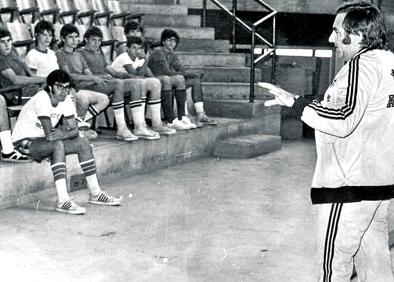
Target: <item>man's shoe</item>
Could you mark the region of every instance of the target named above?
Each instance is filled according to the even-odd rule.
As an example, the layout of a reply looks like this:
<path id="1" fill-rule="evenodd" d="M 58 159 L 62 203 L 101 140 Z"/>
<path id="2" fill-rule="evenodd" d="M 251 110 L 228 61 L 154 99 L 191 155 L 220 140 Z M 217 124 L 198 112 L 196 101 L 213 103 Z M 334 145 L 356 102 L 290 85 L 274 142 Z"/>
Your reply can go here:
<path id="1" fill-rule="evenodd" d="M 182 131 L 191 129 L 190 126 L 184 123 L 180 120 L 179 121 L 176 117 L 176 120 L 175 118 L 171 124 L 169 122 L 168 126 L 171 128 L 173 128 L 177 130 Z"/>
<path id="2" fill-rule="evenodd" d="M 134 141 L 138 140 L 138 137 L 132 133 L 127 129 L 123 129 L 125 130 L 118 130 L 116 134 L 116 138 L 121 140 L 128 141 Z"/>
<path id="3" fill-rule="evenodd" d="M 28 162 L 32 162 L 32 159 L 26 155 L 23 154 L 18 151 L 19 150 L 14 149 L 14 151 L 8 154 L 3 154 L 5 153 L 1 152 L 1 160 L 7 162 L 24 163 Z"/>
<path id="4" fill-rule="evenodd" d="M 59 212 L 71 214 L 76 215 L 83 214 L 87 211 L 86 210 L 85 208 L 78 205 L 78 204 L 71 200 L 67 200 L 66 202 L 60 203 L 57 202 L 55 210 Z"/>
<path id="5" fill-rule="evenodd" d="M 188 125 L 190 129 L 195 129 L 197 128 L 196 124 L 192 123 L 190 119 L 186 116 L 183 116 L 181 122 L 187 125 L 187 127 Z"/>
<path id="6" fill-rule="evenodd" d="M 97 195 L 96 196 L 90 195 L 88 202 L 88 203 L 98 205 L 115 206 L 119 206 L 121 203 L 122 198 L 116 198 L 109 195 L 106 192 L 102 191 Z"/>
<path id="7" fill-rule="evenodd" d="M 208 117 L 205 112 L 199 112 L 201 113 L 197 113 L 196 120 L 197 121 L 207 125 L 217 125 L 217 122 L 214 120 Z"/>
<path id="8" fill-rule="evenodd" d="M 163 124 L 158 127 L 152 127 L 152 131 L 153 130 L 157 132 L 161 135 L 171 135 L 176 133 L 176 129 L 172 128 L 169 127 Z"/>
<path id="9" fill-rule="evenodd" d="M 79 134 L 81 137 L 85 137 L 90 140 L 97 139 L 98 135 L 96 131 L 90 129 L 88 130 L 79 130 Z"/>
<path id="10" fill-rule="evenodd" d="M 157 132 L 155 133 L 147 128 L 148 127 L 140 127 L 142 128 L 135 129 L 133 130 L 133 134 L 137 136 L 138 138 L 152 140 L 160 139 L 160 135 Z"/>

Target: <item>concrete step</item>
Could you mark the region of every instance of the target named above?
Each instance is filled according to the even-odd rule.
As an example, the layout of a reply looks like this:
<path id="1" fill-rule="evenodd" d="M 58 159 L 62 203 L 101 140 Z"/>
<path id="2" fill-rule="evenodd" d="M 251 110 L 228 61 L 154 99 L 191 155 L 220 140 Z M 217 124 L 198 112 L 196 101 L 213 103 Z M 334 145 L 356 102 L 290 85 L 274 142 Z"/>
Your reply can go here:
<path id="1" fill-rule="evenodd" d="M 177 0 L 126 0 L 128 1 L 122 0 L 122 2 L 125 2 L 137 4 L 154 4 L 169 5 L 173 5 L 177 3 Z"/>
<path id="2" fill-rule="evenodd" d="M 159 26 L 180 27 L 200 27 L 201 23 L 201 19 L 200 16 L 196 16 L 192 15 L 188 16 L 182 15 L 178 15 L 175 17 L 168 17 L 168 15 L 159 15 L 155 14 L 157 15 L 145 15 L 143 18 L 144 25 L 151 26 Z"/>
<path id="3" fill-rule="evenodd" d="M 221 141 L 216 144 L 214 152 L 214 156 L 219 157 L 225 158 L 244 159 L 255 157 L 260 155 L 269 153 L 281 149 L 281 140 L 280 136 L 257 134 L 259 135 L 252 135 L 240 136 L 227 139 Z"/>
<path id="4" fill-rule="evenodd" d="M 133 142 L 123 142 L 116 139 L 113 131 L 111 136 L 99 134 L 99 139 L 92 141 L 99 179 L 104 182 L 109 183 L 114 180 L 145 172 L 150 171 L 193 160 L 199 158 L 211 156 L 216 142 L 225 138 L 249 134 L 274 134 L 279 135 L 279 127 L 272 120 L 265 122 L 261 119 L 250 120 L 215 118 L 219 124 L 215 126 L 208 126 L 195 130 L 180 132 L 170 136 L 163 136 L 158 140 L 151 141 L 145 140 L 140 140 Z M 12 207 L 19 203 L 36 200 L 41 192 L 47 196 L 56 194 L 50 168 L 50 162 L 43 161 L 39 163 L 16 164 L 0 162 L 0 208 Z M 76 155 L 69 155 L 67 159 L 67 180 L 70 185 L 83 187 L 83 183 L 76 184 L 75 182 L 84 182 Z M 280 116 L 276 119 L 280 121 Z"/>
<path id="5" fill-rule="evenodd" d="M 218 82 L 203 82 L 202 85 L 204 93 L 204 97 L 207 99 L 226 100 L 232 99 L 235 100 L 249 100 L 250 87 L 250 83 L 245 83 L 236 82 L 238 83 Z M 260 87 L 255 84 L 254 92 L 256 100 L 266 100 L 274 98 L 267 90 Z"/>
<path id="6" fill-rule="evenodd" d="M 154 38 L 158 40 L 160 39 L 162 31 L 165 29 L 172 29 L 176 31 L 181 38 L 205 39 L 214 39 L 215 34 L 214 36 L 215 31 L 214 28 L 210 28 L 190 27 L 172 27 L 166 26 L 158 27 L 150 26 L 146 25 L 144 28 L 145 32 L 145 36 L 150 38 Z"/>
<path id="7" fill-rule="evenodd" d="M 178 55 L 180 60 L 183 65 L 187 66 L 191 66 L 202 67 L 200 66 L 209 67 L 217 66 L 220 67 L 245 67 L 245 54 L 237 54 L 233 53 L 225 54 L 209 53 L 201 54 L 203 53 L 185 52 L 179 52 Z"/>
<path id="8" fill-rule="evenodd" d="M 230 44 L 228 40 L 223 40 L 203 39 L 182 38 L 177 49 L 178 52 L 192 52 L 215 53 L 229 53 L 229 48 L 230 50 L 229 44 Z"/>
<path id="9" fill-rule="evenodd" d="M 250 82 L 250 68 L 244 67 L 235 67 L 237 68 L 231 67 L 189 67 L 188 69 L 200 72 L 204 74 L 202 81 L 205 82 Z M 256 68 L 255 75 L 255 81 L 260 81 L 262 76 L 261 70 Z"/>
<path id="10" fill-rule="evenodd" d="M 173 16 L 184 15 L 188 15 L 188 7 L 186 6 L 176 5 L 172 5 L 150 4 L 143 4 L 137 3 L 139 4 L 132 3 L 126 0 L 122 1 L 122 7 L 123 7 L 125 11 L 130 11 L 134 13 L 153 14 Z"/>
<path id="11" fill-rule="evenodd" d="M 280 106 L 264 107 L 264 101 L 258 100 L 252 103 L 247 100 L 235 100 L 213 99 L 208 99 L 208 98 L 204 100 L 204 108 L 208 115 L 213 116 L 236 118 L 251 119 L 256 118 L 261 119 L 261 123 L 269 122 L 275 129 L 280 127 Z"/>

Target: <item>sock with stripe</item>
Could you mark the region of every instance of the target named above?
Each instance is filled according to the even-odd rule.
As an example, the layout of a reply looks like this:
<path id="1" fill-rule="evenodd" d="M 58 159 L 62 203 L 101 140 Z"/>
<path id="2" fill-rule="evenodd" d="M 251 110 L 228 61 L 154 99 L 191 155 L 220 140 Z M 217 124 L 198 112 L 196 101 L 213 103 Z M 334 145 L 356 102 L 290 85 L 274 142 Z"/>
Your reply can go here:
<path id="1" fill-rule="evenodd" d="M 159 127 L 162 125 L 161 114 L 161 101 L 159 98 L 158 100 L 150 101 L 148 101 L 148 106 L 150 110 L 151 114 L 152 126 L 155 127 Z"/>
<path id="2" fill-rule="evenodd" d="M 67 189 L 66 174 L 66 166 L 65 162 L 60 162 L 51 165 L 52 174 L 53 174 L 58 201 L 60 203 L 62 203 L 70 199 L 69 198 L 69 197 Z"/>
<path id="3" fill-rule="evenodd" d="M 142 106 L 142 104 L 139 104 L 141 105 L 131 108 L 132 115 L 134 126 L 134 128 L 140 128 L 145 126 L 145 119 L 144 112 L 145 112 Z"/>
<path id="4" fill-rule="evenodd" d="M 87 183 L 87 185 L 91 195 L 95 196 L 101 192 L 101 189 L 98 182 L 97 175 L 95 160 L 91 159 L 86 161 L 80 162 L 80 165 L 85 176 Z"/>
<path id="5" fill-rule="evenodd" d="M 118 127 L 118 129 L 122 129 L 127 128 L 126 121 L 125 123 L 124 106 L 124 101 L 120 101 L 118 102 L 112 103 L 112 105 L 116 122 Z"/>
<path id="6" fill-rule="evenodd" d="M 86 122 L 97 116 L 99 113 L 99 111 L 92 105 L 90 105 L 86 114 L 85 117 L 84 121 Z"/>

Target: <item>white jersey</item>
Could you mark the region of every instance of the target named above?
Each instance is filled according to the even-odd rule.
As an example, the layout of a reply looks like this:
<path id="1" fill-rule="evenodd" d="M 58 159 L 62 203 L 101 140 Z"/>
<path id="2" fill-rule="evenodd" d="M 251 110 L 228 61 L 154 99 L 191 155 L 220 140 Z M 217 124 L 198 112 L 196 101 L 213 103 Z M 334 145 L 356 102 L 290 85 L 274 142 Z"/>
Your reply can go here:
<path id="1" fill-rule="evenodd" d="M 303 109 L 302 120 L 315 129 L 317 157 L 317 161 L 312 186 L 312 201 L 318 203 L 343 201 L 353 202 L 363 200 L 382 200 L 392 198 L 394 194 L 394 175 L 393 171 L 394 157 L 394 54 L 389 51 L 379 50 L 362 50 L 343 66 L 325 93 L 323 101 L 319 102 L 315 101 Z"/>
<path id="2" fill-rule="evenodd" d="M 60 102 L 55 108 L 52 104 L 49 95 L 45 90 L 41 90 L 28 101 L 23 107 L 19 115 L 12 133 L 12 141 L 16 142 L 20 140 L 28 138 L 32 139 L 45 137 L 43 127 L 38 117 L 49 117 L 54 128 L 58 124 L 62 116 L 67 117 L 74 116 L 76 112 L 75 106 L 70 95 L 67 96 L 64 102 Z"/>
<path id="3" fill-rule="evenodd" d="M 40 77 L 47 77 L 49 73 L 50 73 L 54 70 L 60 69 L 59 68 L 59 64 L 58 66 L 57 58 L 54 51 L 48 48 L 47 52 L 43 52 L 36 49 L 33 49 L 29 51 L 25 58 L 25 62 L 29 68 L 36 70 L 36 75 Z"/>
<path id="4" fill-rule="evenodd" d="M 115 70 L 119 72 L 127 73 L 127 71 L 125 68 L 126 65 L 131 65 L 135 70 L 139 67 L 141 67 L 144 65 L 145 61 L 145 59 L 141 59 L 137 58 L 134 60 L 132 60 L 129 56 L 127 52 L 121 54 L 117 57 L 116 58 L 111 65 L 111 67 Z"/>

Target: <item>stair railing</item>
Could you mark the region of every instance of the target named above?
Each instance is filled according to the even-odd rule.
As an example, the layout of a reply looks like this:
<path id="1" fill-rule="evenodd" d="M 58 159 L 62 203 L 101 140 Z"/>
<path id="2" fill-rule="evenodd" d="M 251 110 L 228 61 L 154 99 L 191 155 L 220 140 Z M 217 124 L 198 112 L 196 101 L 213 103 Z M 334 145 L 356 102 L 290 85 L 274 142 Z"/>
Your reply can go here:
<path id="1" fill-rule="evenodd" d="M 232 18 L 233 23 L 232 30 L 232 48 L 234 52 L 236 49 L 236 24 L 239 24 L 251 33 L 251 40 L 250 61 L 251 65 L 250 72 L 250 90 L 249 101 L 253 104 L 255 97 L 254 91 L 255 77 L 255 68 L 258 62 L 269 57 L 270 55 L 272 64 L 271 71 L 271 83 L 275 83 L 275 64 L 276 42 L 276 15 L 278 12 L 262 0 L 254 0 L 258 3 L 262 5 L 265 9 L 269 11 L 269 14 L 257 21 L 250 26 L 247 24 L 236 15 L 237 9 L 237 0 L 232 0 L 232 11 L 231 11 L 217 0 L 209 0 L 212 2 Z M 269 41 L 257 32 L 256 29 L 262 23 L 270 19 L 272 17 L 272 42 Z M 256 38 L 268 47 L 259 57 L 255 58 L 255 54 Z M 202 21 L 202 26 L 206 28 L 207 0 L 203 0 Z"/>

